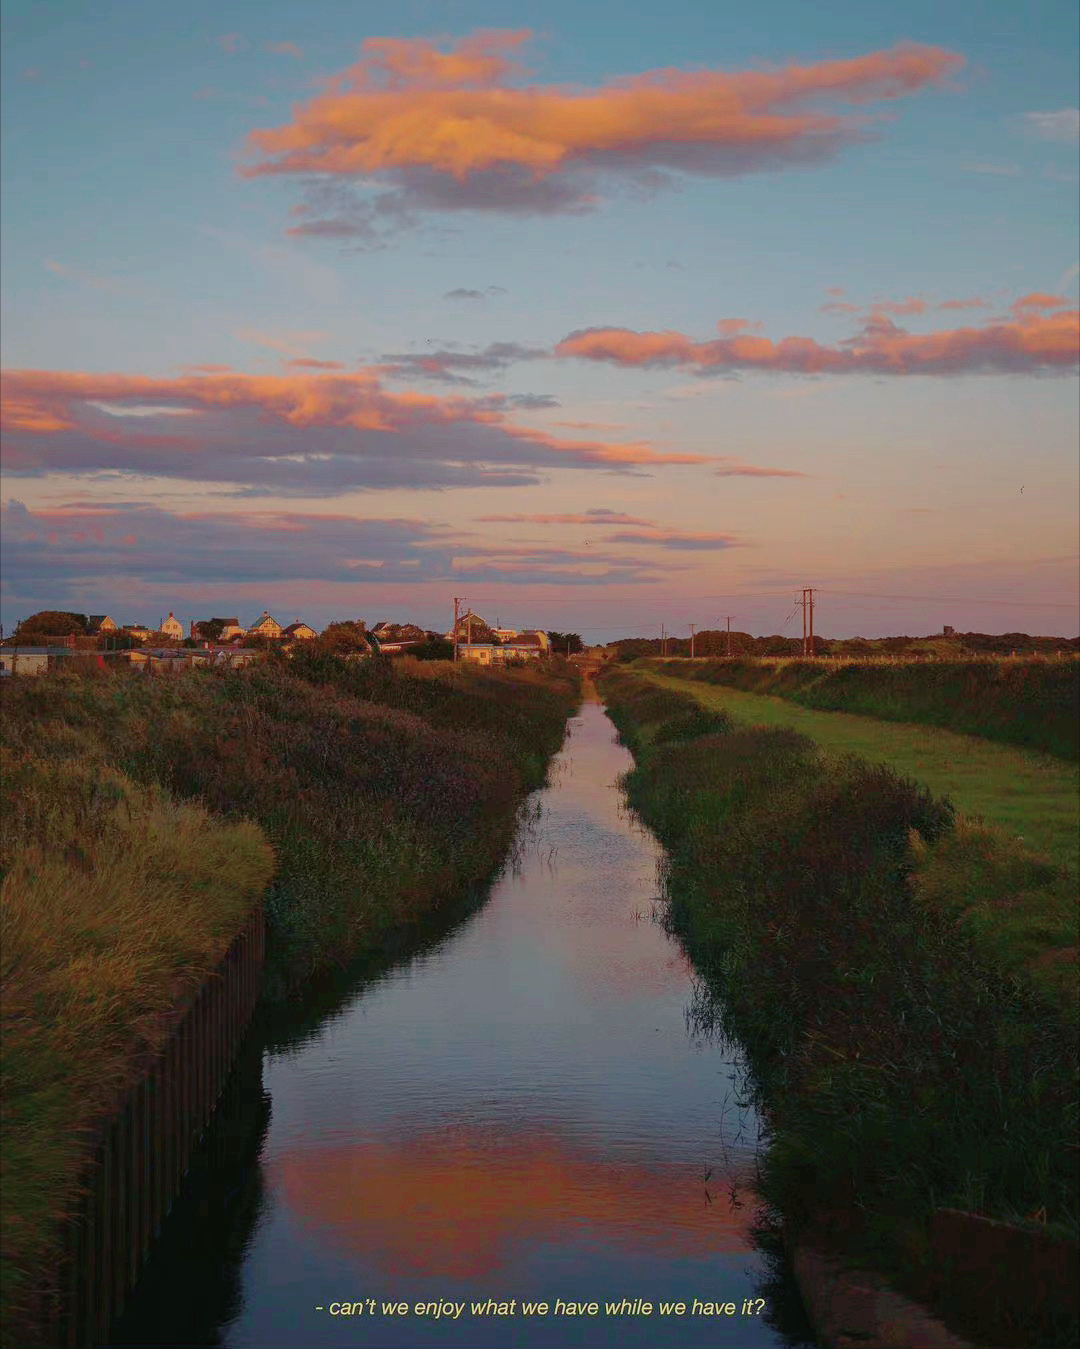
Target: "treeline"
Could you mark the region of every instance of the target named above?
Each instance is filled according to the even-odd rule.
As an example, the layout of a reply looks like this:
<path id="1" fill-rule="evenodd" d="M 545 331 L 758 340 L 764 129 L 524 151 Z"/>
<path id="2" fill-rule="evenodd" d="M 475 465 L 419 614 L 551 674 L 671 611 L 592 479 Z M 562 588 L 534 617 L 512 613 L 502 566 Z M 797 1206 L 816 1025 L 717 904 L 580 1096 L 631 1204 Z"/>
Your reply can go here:
<path id="1" fill-rule="evenodd" d="M 533 668 L 495 673 L 432 665 L 407 668 L 384 659 L 352 662 L 314 652 L 240 669 L 181 671 L 168 680 L 146 680 L 127 670 L 4 681 L 2 692 L 3 807 L 0 984 L 4 1281 L 0 1311 L 3 1345 L 33 1345 L 35 1293 L 56 1263 L 58 1227 L 72 1200 L 87 1129 L 122 1095 L 141 1054 L 155 1051 L 162 1013 L 211 971 L 263 893 L 269 928 L 267 995 L 282 1004 L 312 975 L 381 948 L 389 936 L 491 877 L 505 856 L 524 794 L 541 783 L 578 694 L 573 674 Z"/>
<path id="2" fill-rule="evenodd" d="M 893 721 L 922 723 L 1027 747 L 1075 761 L 1080 757 L 1080 661 L 1072 658 L 1054 662 L 1005 662 L 941 660 L 927 664 L 897 663 L 860 663 L 832 665 L 796 660 L 773 663 L 745 660 L 656 663 L 653 667 L 683 678 L 781 697 L 813 709 L 861 714 Z"/>
<path id="3" fill-rule="evenodd" d="M 932 1302 L 949 1300 L 930 1255 L 929 1224 L 935 1207 L 949 1206 L 1017 1223 L 1032 1215 L 1075 1241 L 1077 1226 L 1075 1129 L 1077 1072 L 1075 976 L 1054 981 L 1042 948 L 1010 962 L 996 948 L 984 914 L 1045 899 L 1047 912 L 1072 912 L 1071 879 L 998 835 L 956 818 L 951 806 L 883 765 L 825 756 L 811 741 L 789 730 L 738 727 L 718 713 L 708 734 L 686 738 L 699 704 L 617 668 L 600 677 L 611 716 L 636 755 L 626 784 L 631 802 L 668 850 L 667 920 L 706 979 L 698 1019 L 732 1034 L 746 1049 L 771 1138 L 761 1183 L 766 1197 L 800 1233 L 877 1264 L 914 1295 Z M 1012 1326 L 1010 1343 L 1071 1344 L 1076 1324 L 1062 1325 L 1056 1310 L 1032 1297 L 1029 1326 Z M 975 1314 L 989 1317 L 992 1342 L 1002 1312 L 989 1285 Z"/>
<path id="4" fill-rule="evenodd" d="M 871 658 L 930 656 L 961 658 L 966 654 L 986 656 L 1080 654 L 1080 638 L 1034 636 L 1024 633 L 991 634 L 975 633 L 951 633 L 921 637 L 899 636 L 876 639 L 828 639 L 814 635 L 812 655 L 816 657 Z M 607 644 L 619 661 L 626 662 L 642 656 L 679 656 L 716 657 L 793 658 L 803 655 L 802 638 L 777 635 L 758 637 L 740 631 L 705 630 L 696 634 L 691 645 L 691 638 L 623 638 Z"/>

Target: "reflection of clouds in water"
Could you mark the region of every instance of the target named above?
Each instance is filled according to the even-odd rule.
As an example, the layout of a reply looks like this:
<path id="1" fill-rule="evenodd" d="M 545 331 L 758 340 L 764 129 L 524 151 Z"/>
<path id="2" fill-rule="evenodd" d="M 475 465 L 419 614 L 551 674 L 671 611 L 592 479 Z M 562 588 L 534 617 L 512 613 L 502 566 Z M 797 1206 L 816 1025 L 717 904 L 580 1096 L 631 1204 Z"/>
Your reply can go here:
<path id="1" fill-rule="evenodd" d="M 702 1164 L 604 1157 L 575 1139 L 525 1125 L 511 1132 L 467 1124 L 360 1141 L 353 1145 L 290 1149 L 271 1162 L 276 1184 L 291 1211 L 325 1240 L 377 1263 L 386 1275 L 419 1274 L 474 1278 L 493 1273 L 514 1258 L 518 1247 L 560 1239 L 570 1229 L 628 1252 L 648 1252 L 664 1258 L 737 1252 L 746 1248 L 754 1206 L 728 1204 L 720 1175 L 713 1178 L 711 1198 L 707 1198 Z M 750 1180 L 749 1159 L 743 1159 L 738 1183 Z"/>

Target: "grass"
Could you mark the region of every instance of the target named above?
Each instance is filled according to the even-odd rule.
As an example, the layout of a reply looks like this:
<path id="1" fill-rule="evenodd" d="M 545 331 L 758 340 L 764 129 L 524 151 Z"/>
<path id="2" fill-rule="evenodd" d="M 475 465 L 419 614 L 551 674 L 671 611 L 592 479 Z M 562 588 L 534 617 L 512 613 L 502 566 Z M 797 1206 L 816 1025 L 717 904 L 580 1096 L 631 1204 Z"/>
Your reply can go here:
<path id="1" fill-rule="evenodd" d="M 925 724 L 1021 746 L 1077 762 L 1080 758 L 1080 658 L 936 659 L 929 663 L 916 660 L 757 660 L 747 659 L 660 663 L 660 667 L 696 680 L 779 697 L 822 711 L 844 711 L 892 721 Z"/>
<path id="2" fill-rule="evenodd" d="M 2 751 L 3 839 L 0 902 L 0 1026 L 0 1177 L 5 1197 L 2 1214 L 4 1273 L 0 1310 L 4 1345 L 29 1343 L 41 1270 L 55 1263 L 59 1226 L 73 1199 L 91 1130 L 122 1100 L 139 1056 L 160 1046 L 163 1014 L 215 967 L 273 875 L 274 857 L 257 825 L 217 821 L 199 806 L 179 804 L 156 786 L 140 786 L 116 771 L 83 760 L 30 758 Z"/>
<path id="3" fill-rule="evenodd" d="M 2 1070 L 3 1288 L 0 1305 L 4 1347 L 31 1343 L 35 1288 L 54 1259 L 58 1225 L 70 1206 L 90 1127 L 120 1100 L 138 1058 L 155 1047 L 160 1015 L 216 965 L 259 896 L 265 894 L 269 941 L 266 983 L 271 1000 L 284 1007 L 311 976 L 378 950 L 406 925 L 492 875 L 507 851 L 524 794 L 541 783 L 578 695 L 577 677 L 559 667 L 488 672 L 435 663 L 356 662 L 316 657 L 231 671 L 191 670 L 156 679 L 128 670 L 4 681 L 3 702 Z"/>
<path id="4" fill-rule="evenodd" d="M 710 992 L 702 1006 L 746 1048 L 771 1136 L 762 1182 L 765 1196 L 798 1227 L 822 1229 L 854 1259 L 872 1261 L 917 1295 L 933 1286 L 928 1234 L 933 1209 L 947 1205 L 1019 1223 L 1040 1212 L 1052 1230 L 1077 1240 L 1076 979 L 1059 960 L 1056 980 L 1040 980 L 1038 964 L 1075 923 L 1075 889 L 1067 910 L 1066 872 L 956 814 L 951 804 L 888 764 L 823 750 L 789 725 L 739 725 L 673 746 L 653 733 L 670 714 L 655 699 L 688 696 L 669 682 L 616 671 L 600 678 L 610 713 L 636 755 L 627 783 L 630 800 L 668 850 L 667 923 L 686 945 Z M 1016 1330 L 1020 1343 L 1066 1343 L 1045 1308 Z"/>
<path id="5" fill-rule="evenodd" d="M 1080 770 L 1059 758 L 926 725 L 904 724 L 838 711 L 818 711 L 780 698 L 683 678 L 646 666 L 639 672 L 665 690 L 692 696 L 707 710 L 751 724 L 794 729 L 833 753 L 854 753 L 869 760 L 888 763 L 896 771 L 926 784 L 937 796 L 948 797 L 963 813 L 1000 827 L 1009 837 L 1021 836 L 1026 845 L 1076 876 L 1080 867 Z"/>

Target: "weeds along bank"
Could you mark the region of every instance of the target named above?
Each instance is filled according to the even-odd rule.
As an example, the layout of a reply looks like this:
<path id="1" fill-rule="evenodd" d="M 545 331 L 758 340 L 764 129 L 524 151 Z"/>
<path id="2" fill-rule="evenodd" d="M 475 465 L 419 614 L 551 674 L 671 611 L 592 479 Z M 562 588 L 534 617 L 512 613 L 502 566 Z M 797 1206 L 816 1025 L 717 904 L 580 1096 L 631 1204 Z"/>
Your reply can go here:
<path id="1" fill-rule="evenodd" d="M 1080 659 L 954 660 L 881 662 L 801 660 L 651 660 L 648 667 L 683 678 L 724 685 L 743 691 L 781 697 L 817 710 L 850 712 L 894 721 L 922 723 L 1027 747 L 1076 761 L 1080 755 Z"/>
<path id="2" fill-rule="evenodd" d="M 160 679 L 124 672 L 5 681 L 2 689 L 3 823 L 0 979 L 2 1030 L 3 1327 L 5 1345 L 20 1343 L 36 1274 L 51 1264 L 59 1221 L 69 1208 L 87 1131 L 123 1096 L 139 1058 L 154 1048 L 161 1017 L 213 969 L 264 893 L 272 943 L 267 983 L 282 1000 L 308 975 L 376 947 L 389 932 L 492 873 L 506 853 L 522 797 L 541 782 L 578 695 L 575 676 L 527 670 L 490 673 L 429 664 L 410 669 L 380 661 L 346 664 L 331 657 L 222 672 L 197 670 Z"/>
<path id="3" fill-rule="evenodd" d="M 278 865 L 266 898 L 276 976 L 284 985 L 358 954 L 384 931 L 432 908 L 448 891 L 484 878 L 503 856 L 523 794 L 540 784 L 579 693 L 575 675 L 534 669 L 482 672 L 436 663 L 344 662 L 331 656 L 263 663 L 231 671 L 194 670 L 155 680 L 121 671 L 93 677 L 12 681 L 4 690 L 4 742 L 16 758 L 105 765 L 141 784 L 155 784 L 177 800 L 197 800 L 216 820 L 254 820 L 274 848 Z"/>
<path id="4" fill-rule="evenodd" d="M 685 943 L 713 996 L 712 1011 L 746 1048 L 773 1136 L 763 1181 L 766 1195 L 795 1225 L 877 1261 L 908 1289 L 933 1301 L 936 1292 L 927 1236 L 933 1210 L 947 1206 L 1016 1222 L 1038 1213 L 1054 1231 L 1077 1238 L 1075 946 L 1068 980 L 1038 982 L 1040 954 L 999 949 L 993 934 L 966 921 L 967 870 L 977 866 L 979 898 L 1001 909 L 1061 880 L 1051 867 L 1016 851 L 1000 851 L 997 837 L 957 819 L 950 805 L 887 769 L 851 757 L 826 758 L 810 740 L 784 729 L 737 727 L 722 713 L 707 714 L 692 698 L 616 670 L 599 681 L 611 715 L 638 761 L 627 782 L 631 801 L 668 851 L 668 922 Z M 1041 1323 L 1029 1343 L 1056 1343 L 1057 1330 Z"/>

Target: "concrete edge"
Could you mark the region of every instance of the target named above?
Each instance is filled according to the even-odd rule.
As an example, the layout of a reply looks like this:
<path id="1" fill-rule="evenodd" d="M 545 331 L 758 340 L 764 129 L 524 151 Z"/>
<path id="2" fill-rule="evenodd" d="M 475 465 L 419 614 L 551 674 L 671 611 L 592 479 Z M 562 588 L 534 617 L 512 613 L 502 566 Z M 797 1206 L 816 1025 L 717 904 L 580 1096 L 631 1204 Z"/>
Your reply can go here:
<path id="1" fill-rule="evenodd" d="M 850 1270 L 820 1248 L 795 1242 L 789 1246 L 790 1264 L 810 1321 L 823 1349 L 978 1349 L 973 1343 L 954 1334 L 931 1312 L 890 1288 L 882 1276 L 867 1270 Z"/>

